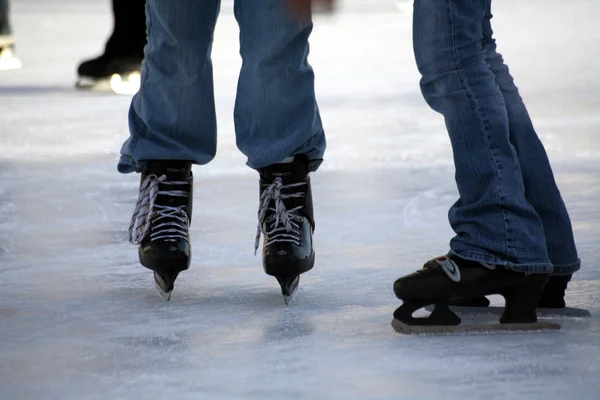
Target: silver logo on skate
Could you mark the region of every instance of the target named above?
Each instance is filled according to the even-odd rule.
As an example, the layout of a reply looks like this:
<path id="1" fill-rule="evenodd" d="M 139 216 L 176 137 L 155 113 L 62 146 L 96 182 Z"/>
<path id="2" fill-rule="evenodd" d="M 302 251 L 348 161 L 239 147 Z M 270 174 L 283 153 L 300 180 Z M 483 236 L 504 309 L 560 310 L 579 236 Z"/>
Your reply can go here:
<path id="1" fill-rule="evenodd" d="M 451 281 L 455 282 L 460 282 L 461 278 L 460 270 L 455 262 L 448 258 L 444 258 L 443 260 L 437 260 L 437 262 L 442 268 Z"/>
<path id="2" fill-rule="evenodd" d="M 493 270 L 492 271 L 496 269 L 496 266 L 494 265 L 481 262 L 480 264 L 484 267 L 489 270 Z"/>

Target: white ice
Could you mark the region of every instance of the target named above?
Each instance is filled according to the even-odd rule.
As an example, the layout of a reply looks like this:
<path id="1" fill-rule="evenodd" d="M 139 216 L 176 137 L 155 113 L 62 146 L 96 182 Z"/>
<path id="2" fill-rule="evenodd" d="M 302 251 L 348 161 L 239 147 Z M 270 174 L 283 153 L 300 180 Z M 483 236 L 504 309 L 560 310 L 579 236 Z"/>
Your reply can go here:
<path id="1" fill-rule="evenodd" d="M 151 273 L 138 265 L 135 248 L 127 243 L 126 230 L 136 197 L 138 176 L 117 174 L 115 166 L 120 145 L 126 137 L 129 97 L 74 91 L 75 68 L 80 59 L 100 53 L 111 26 L 108 0 L 14 0 L 13 14 L 22 69 L 0 73 L 0 399 L 170 399 L 488 399 L 600 399 L 600 58 L 599 1 L 507 0 L 494 2 L 496 35 L 547 149 L 572 217 L 583 267 L 568 289 L 568 304 L 591 310 L 592 319 L 564 319 L 562 332 L 483 336 L 411 337 L 397 335 L 389 325 L 398 302 L 391 289 L 395 278 L 419 268 L 426 259 L 444 252 L 451 234 L 445 212 L 456 197 L 450 149 L 443 122 L 422 100 L 411 50 L 410 17 L 400 12 L 393 0 L 342 0 L 340 15 L 317 17 L 310 59 L 316 70 L 318 98 L 330 143 L 325 164 L 313 177 L 316 218 L 317 267 L 303 277 L 296 304 L 286 308 L 275 279 L 266 276 L 252 250 L 257 202 L 257 177 L 234 146 L 232 107 L 239 63 L 236 26 L 229 1 L 224 3 L 213 49 L 220 137 L 217 159 L 207 167 L 196 169 L 192 269 L 180 275 L 171 302 L 165 302 L 154 289 Z"/>

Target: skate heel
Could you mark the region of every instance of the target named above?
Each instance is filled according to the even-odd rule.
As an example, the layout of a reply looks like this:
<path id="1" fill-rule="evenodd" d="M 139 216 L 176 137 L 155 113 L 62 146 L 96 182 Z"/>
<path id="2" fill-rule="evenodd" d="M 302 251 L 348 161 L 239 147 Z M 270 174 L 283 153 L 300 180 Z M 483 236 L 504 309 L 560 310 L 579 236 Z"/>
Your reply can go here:
<path id="1" fill-rule="evenodd" d="M 537 321 L 537 316 L 536 311 L 538 302 L 545 285 L 548 279 L 548 275 L 544 274 L 537 274 L 527 276 L 522 284 L 510 288 L 500 293 L 505 299 L 505 306 L 504 311 L 500 319 L 500 323 L 504 324 L 515 323 L 533 323 Z"/>

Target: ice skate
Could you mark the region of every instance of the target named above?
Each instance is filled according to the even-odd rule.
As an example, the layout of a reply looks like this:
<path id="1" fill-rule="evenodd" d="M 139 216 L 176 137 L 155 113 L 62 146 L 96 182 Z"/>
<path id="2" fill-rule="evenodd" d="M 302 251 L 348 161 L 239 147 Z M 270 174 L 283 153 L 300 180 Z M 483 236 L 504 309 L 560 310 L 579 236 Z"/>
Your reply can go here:
<path id="1" fill-rule="evenodd" d="M 15 45 L 13 36 L 8 35 L 0 35 L 0 71 L 5 70 L 9 70 L 20 69 L 22 65 L 21 61 L 16 57 L 14 49 Z"/>
<path id="2" fill-rule="evenodd" d="M 537 315 L 541 317 L 592 317 L 588 310 L 566 306 L 564 298 L 567 285 L 571 278 L 571 275 L 563 276 L 551 276 L 546 284 L 538 302 Z M 464 314 L 488 314 L 497 315 L 502 313 L 504 307 L 490 306 L 490 301 L 485 297 L 479 297 L 469 300 L 457 301 L 451 304 L 451 308 L 454 312 Z M 427 308 L 431 310 L 431 306 Z"/>
<path id="3" fill-rule="evenodd" d="M 308 160 L 303 156 L 296 156 L 293 162 L 272 165 L 260 170 L 260 198 L 257 233 L 255 243 L 255 253 L 258 249 L 261 233 L 264 235 L 262 255 L 264 272 L 269 275 L 274 276 L 279 282 L 286 304 L 290 304 L 294 298 L 298 288 L 300 274 L 310 270 L 314 267 L 315 256 L 312 239 L 312 235 L 315 227 L 313 213 L 310 179 L 308 175 Z"/>
<path id="4" fill-rule="evenodd" d="M 111 56 L 106 54 L 97 58 L 83 62 L 78 68 L 78 78 L 76 85 L 77 89 L 96 91 L 113 91 L 114 93 L 128 95 L 135 94 L 139 89 L 141 78 L 142 56 Z"/>
<path id="5" fill-rule="evenodd" d="M 174 287 L 174 283 L 179 273 L 189 268 L 191 253 L 191 248 L 189 234 L 189 226 L 191 221 L 193 198 L 193 177 L 191 171 L 191 163 L 184 161 L 150 161 L 148 168 L 142 175 L 139 198 L 134 212 L 129 230 L 130 242 L 140 246 L 138 251 L 140 263 L 145 267 L 154 271 L 155 284 L 161 295 L 165 300 L 169 301 Z"/>
<path id="6" fill-rule="evenodd" d="M 544 286 L 548 279 L 547 274 L 534 274 L 528 275 L 512 271 L 504 268 L 461 259 L 453 255 L 449 255 L 428 261 L 422 269 L 397 280 L 394 285 L 394 293 L 404 302 L 394 313 L 393 327 L 397 332 L 409 334 L 438 333 L 476 333 L 518 331 L 535 331 L 561 329 L 559 324 L 548 322 L 537 322 L 536 307 Z M 505 298 L 506 303 L 498 324 L 461 324 L 462 320 L 449 306 L 458 299 L 470 300 L 492 294 L 500 294 Z M 431 305 L 435 306 L 429 317 L 413 317 L 413 312 Z"/>

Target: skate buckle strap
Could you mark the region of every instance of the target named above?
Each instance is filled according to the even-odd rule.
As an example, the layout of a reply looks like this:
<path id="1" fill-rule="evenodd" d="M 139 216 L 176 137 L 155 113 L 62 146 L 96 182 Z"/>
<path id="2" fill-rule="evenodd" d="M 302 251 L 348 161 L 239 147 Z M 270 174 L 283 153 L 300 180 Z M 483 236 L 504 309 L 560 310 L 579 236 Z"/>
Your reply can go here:
<path id="1" fill-rule="evenodd" d="M 441 266 L 442 269 L 451 281 L 456 282 L 460 282 L 461 278 L 460 270 L 458 266 L 454 261 L 449 258 L 436 259 L 437 264 Z"/>
<path id="2" fill-rule="evenodd" d="M 455 261 L 447 257 L 441 257 L 434 260 L 442 269 L 451 281 L 456 282 L 460 282 L 461 276 L 460 269 Z M 481 266 L 489 270 L 493 270 L 497 267 L 495 265 L 479 262 Z"/>
<path id="3" fill-rule="evenodd" d="M 261 233 L 270 237 L 266 245 L 267 246 L 277 242 L 289 242 L 300 246 L 300 237 L 301 233 L 298 221 L 301 217 L 295 213 L 304 207 L 302 205 L 287 210 L 283 200 L 291 198 L 300 198 L 305 196 L 305 193 L 297 193 L 285 194 L 280 192 L 284 189 L 289 189 L 307 185 L 307 182 L 302 182 L 284 185 L 281 178 L 276 178 L 262 194 L 260 198 L 258 214 L 258 222 L 254 248 L 256 256 L 259 245 Z M 275 207 L 268 207 L 272 200 Z M 272 214 L 267 217 L 267 211 L 272 211 Z M 268 230 L 264 226 L 270 223 Z"/>
<path id="4" fill-rule="evenodd" d="M 159 195 L 175 197 L 188 197 L 188 192 L 181 190 L 159 190 L 159 185 L 182 185 L 189 184 L 185 181 L 166 181 L 166 174 L 159 177 L 155 175 L 149 175 L 143 182 L 141 186 L 139 196 L 131 221 L 129 228 L 129 242 L 136 245 L 140 244 L 147 236 L 150 231 L 150 240 L 176 241 L 182 239 L 189 242 L 188 228 L 189 224 L 189 218 L 183 206 L 167 206 L 154 203 Z M 150 229 L 153 221 L 155 225 Z"/>

